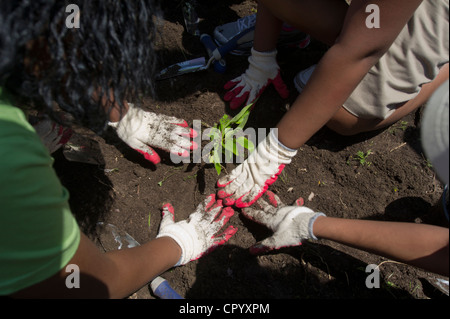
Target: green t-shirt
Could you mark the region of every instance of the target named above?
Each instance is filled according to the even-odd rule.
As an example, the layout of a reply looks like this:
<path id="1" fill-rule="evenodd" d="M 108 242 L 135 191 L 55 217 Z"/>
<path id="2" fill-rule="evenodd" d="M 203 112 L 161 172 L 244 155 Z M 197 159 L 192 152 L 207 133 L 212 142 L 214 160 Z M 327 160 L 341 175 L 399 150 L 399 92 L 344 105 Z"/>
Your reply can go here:
<path id="1" fill-rule="evenodd" d="M 28 122 L 22 110 L 11 105 L 4 90 L 0 87 L 0 295 L 7 295 L 13 293 L 49 278 L 65 267 L 74 255 L 78 247 L 80 239 L 80 231 L 76 221 L 72 214 L 68 204 L 69 193 L 61 184 L 52 166 L 53 160 L 33 128 Z"/>

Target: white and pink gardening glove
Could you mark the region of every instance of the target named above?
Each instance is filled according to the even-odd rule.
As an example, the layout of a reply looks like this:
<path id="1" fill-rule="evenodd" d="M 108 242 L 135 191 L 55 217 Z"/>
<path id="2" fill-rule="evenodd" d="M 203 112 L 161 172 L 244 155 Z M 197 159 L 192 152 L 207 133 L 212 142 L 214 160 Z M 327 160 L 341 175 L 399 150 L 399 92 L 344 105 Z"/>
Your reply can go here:
<path id="1" fill-rule="evenodd" d="M 272 130 L 269 134 L 248 157 L 243 163 L 238 166 L 228 175 L 218 180 L 217 185 L 219 188 L 217 195 L 223 199 L 224 204 L 229 206 L 234 205 L 239 208 L 248 207 L 255 203 L 268 188 L 272 184 L 276 181 L 286 164 L 290 163 L 293 157 L 297 154 L 297 150 L 290 149 L 280 143 L 275 134 L 275 130 Z"/>
<path id="2" fill-rule="evenodd" d="M 267 200 L 261 198 L 251 207 L 242 209 L 243 215 L 250 219 L 267 227 L 275 233 L 262 241 L 257 243 L 250 248 L 251 254 L 258 254 L 286 247 L 299 246 L 304 241 L 310 239 L 317 239 L 313 232 L 313 225 L 317 218 L 326 214 L 321 213 L 317 213 L 306 207 L 302 207 L 303 203 L 301 199 L 296 201 L 294 206 L 287 206 L 281 202 L 278 196 L 268 190 L 264 196 Z"/>
<path id="3" fill-rule="evenodd" d="M 73 135 L 73 131 L 71 128 L 65 127 L 48 118 L 33 117 L 32 124 L 36 132 L 39 136 L 42 142 L 46 147 L 51 155 L 66 144 Z"/>
<path id="4" fill-rule="evenodd" d="M 224 100 L 230 102 L 230 109 L 236 109 L 243 105 L 243 104 L 248 105 L 256 100 L 270 84 L 273 84 L 280 96 L 284 99 L 289 98 L 289 90 L 281 78 L 280 71 L 276 58 L 277 52 L 276 50 L 269 52 L 258 52 L 252 48 L 252 53 L 249 59 L 249 67 L 244 74 L 226 83 L 224 88 L 229 91 L 224 95 Z"/>
<path id="5" fill-rule="evenodd" d="M 175 154 L 182 157 L 189 157 L 191 150 L 197 149 L 198 145 L 190 139 L 197 137 L 197 132 L 190 128 L 185 120 L 160 114 L 145 111 L 128 102 L 129 107 L 128 111 L 122 119 L 118 122 L 110 122 L 109 125 L 115 129 L 119 137 L 128 145 L 143 155 L 146 159 L 154 164 L 158 164 L 161 160 L 160 156 L 156 153 L 153 147 Z"/>
<path id="6" fill-rule="evenodd" d="M 227 242 L 238 230 L 232 226 L 227 227 L 221 234 L 220 231 L 234 214 L 234 210 L 230 207 L 223 208 L 222 201 L 216 199 L 215 194 L 211 194 L 206 200 L 197 207 L 196 211 L 189 216 L 188 219 L 175 223 L 174 218 L 174 210 L 171 204 L 164 205 L 162 209 L 162 219 L 159 232 L 156 238 L 165 237 L 170 237 L 178 243 L 182 250 L 182 255 L 179 261 L 175 266 L 185 265 L 189 262 L 200 258 Z"/>

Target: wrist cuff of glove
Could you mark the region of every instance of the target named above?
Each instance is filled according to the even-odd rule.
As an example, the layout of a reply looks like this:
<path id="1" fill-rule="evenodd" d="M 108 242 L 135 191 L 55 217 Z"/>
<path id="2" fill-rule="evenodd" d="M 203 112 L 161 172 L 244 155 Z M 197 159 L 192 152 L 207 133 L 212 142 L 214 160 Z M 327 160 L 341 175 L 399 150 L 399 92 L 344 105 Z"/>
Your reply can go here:
<path id="1" fill-rule="evenodd" d="M 325 213 L 320 212 L 316 213 L 310 209 L 302 206 L 303 207 L 298 207 L 294 209 L 287 215 L 286 220 L 295 220 L 298 216 L 298 225 L 299 229 L 298 230 L 302 236 L 307 236 L 308 239 L 318 240 L 318 238 L 314 235 L 313 230 L 313 226 L 315 222 L 318 217 L 322 216 L 326 217 Z"/>
<path id="2" fill-rule="evenodd" d="M 324 213 L 320 212 L 318 213 L 317 213 L 310 219 L 308 227 L 309 234 L 311 238 L 311 239 L 318 240 L 318 238 L 314 235 L 313 230 L 313 226 L 315 222 L 318 217 L 322 216 L 326 217 L 326 215 Z"/>
<path id="3" fill-rule="evenodd" d="M 258 51 L 253 48 L 251 50 L 251 57 L 252 55 L 254 59 L 264 59 L 268 58 L 275 59 L 277 54 L 277 50 L 268 51 L 264 52 Z"/>
<path id="4" fill-rule="evenodd" d="M 254 152 L 250 154 L 246 161 L 251 164 L 258 163 L 261 168 L 267 166 L 273 167 L 272 163 L 275 164 L 277 168 L 282 164 L 286 165 L 287 164 L 291 163 L 293 157 L 297 154 L 297 150 L 293 150 L 288 148 L 279 142 L 275 133 L 274 135 L 272 130 L 265 139 L 259 144 L 257 148 Z"/>
<path id="5" fill-rule="evenodd" d="M 252 49 L 252 55 L 248 58 L 249 63 L 249 67 L 245 74 L 249 80 L 256 82 L 253 84 L 259 83 L 260 86 L 258 90 L 265 86 L 268 79 L 274 79 L 279 73 L 279 67 L 276 59 L 277 51 L 264 52 L 260 52 Z"/>
<path id="6" fill-rule="evenodd" d="M 296 153 L 297 151 L 286 146 L 279 141 L 277 136 L 276 129 L 271 129 L 270 134 L 273 140 L 274 141 L 283 149 L 293 153 Z"/>

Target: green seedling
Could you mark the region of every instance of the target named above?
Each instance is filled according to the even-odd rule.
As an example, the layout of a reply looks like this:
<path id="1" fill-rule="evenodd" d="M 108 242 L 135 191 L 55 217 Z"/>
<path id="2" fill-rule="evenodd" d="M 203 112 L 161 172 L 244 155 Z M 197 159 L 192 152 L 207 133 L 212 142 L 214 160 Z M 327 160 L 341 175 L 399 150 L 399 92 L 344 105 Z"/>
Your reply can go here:
<path id="1" fill-rule="evenodd" d="M 105 174 L 106 173 L 110 173 L 119 171 L 119 169 L 118 168 L 115 168 L 111 169 L 104 169 Z"/>
<path id="2" fill-rule="evenodd" d="M 285 184 L 286 184 L 290 181 L 289 180 L 288 176 L 285 170 L 283 170 L 281 174 L 279 176 L 280 180 Z"/>
<path id="3" fill-rule="evenodd" d="M 214 124 L 208 135 L 210 138 L 214 146 L 209 154 L 209 161 L 214 164 L 217 174 L 220 175 L 222 168 L 221 154 L 224 153 L 227 161 L 233 158 L 233 154 L 239 157 L 239 145 L 245 149 L 250 153 L 254 150 L 255 147 L 253 143 L 244 136 L 239 136 L 246 124 L 248 120 L 252 103 L 243 108 L 235 117 L 231 118 L 226 114 L 220 119 L 218 124 Z"/>
<path id="4" fill-rule="evenodd" d="M 172 176 L 176 174 L 178 170 L 184 169 L 182 168 L 184 167 L 181 167 L 177 168 L 173 168 L 173 172 L 167 176 L 165 176 L 165 173 L 162 180 L 158 182 L 158 186 L 162 187 L 162 184 Z"/>
<path id="5" fill-rule="evenodd" d="M 408 126 L 408 122 L 406 121 L 402 121 L 396 125 L 395 125 L 388 131 L 392 134 L 394 134 L 396 130 L 401 129 L 399 130 L 405 131 L 406 131 L 406 130 Z"/>
<path id="6" fill-rule="evenodd" d="M 323 187 L 327 186 L 327 182 L 323 181 L 320 181 L 319 179 L 318 184 L 319 187 Z"/>
<path id="7" fill-rule="evenodd" d="M 196 178 L 197 176 L 197 174 L 193 174 L 195 175 L 190 175 L 186 177 L 183 178 L 184 182 L 185 181 Z"/>
<path id="8" fill-rule="evenodd" d="M 389 280 L 393 275 L 393 273 L 389 275 L 386 280 L 385 283 L 388 287 L 395 288 L 396 288 L 396 287 L 395 283 L 394 283 Z"/>
<path id="9" fill-rule="evenodd" d="M 372 164 L 367 159 L 369 155 L 373 154 L 374 153 L 370 150 L 368 150 L 367 153 L 362 152 L 364 151 L 359 151 L 357 152 L 355 157 L 352 158 L 355 160 L 357 160 L 362 166 L 366 165 L 369 166 Z"/>

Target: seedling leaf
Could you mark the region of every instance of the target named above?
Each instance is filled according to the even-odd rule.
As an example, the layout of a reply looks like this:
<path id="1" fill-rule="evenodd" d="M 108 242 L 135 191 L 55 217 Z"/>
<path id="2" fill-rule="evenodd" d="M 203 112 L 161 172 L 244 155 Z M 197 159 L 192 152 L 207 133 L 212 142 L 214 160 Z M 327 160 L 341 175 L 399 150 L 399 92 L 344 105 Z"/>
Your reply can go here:
<path id="1" fill-rule="evenodd" d="M 253 103 L 251 103 L 243 108 L 236 116 L 231 119 L 230 124 L 242 124 L 244 120 L 247 122 L 250 109 L 253 105 Z M 245 124 L 244 122 L 244 126 Z"/>
<path id="2" fill-rule="evenodd" d="M 228 160 L 232 159 L 234 153 L 237 157 L 240 154 L 236 143 L 249 150 L 249 153 L 253 152 L 254 148 L 253 143 L 243 136 L 236 137 L 237 133 L 241 132 L 248 121 L 250 110 L 253 104 L 249 104 L 242 109 L 236 116 L 231 119 L 226 114 L 219 120 L 219 124 L 215 124 L 207 134 L 214 144 L 214 146 L 209 155 L 209 159 L 210 163 L 214 163 L 216 170 L 219 176 L 222 170 L 221 159 L 221 151 L 224 150 L 226 159 Z"/>
<path id="3" fill-rule="evenodd" d="M 246 137 L 242 136 L 236 138 L 236 143 L 237 143 L 243 147 L 248 150 L 249 154 L 253 152 L 255 148 L 255 147 L 252 141 L 248 140 Z"/>

